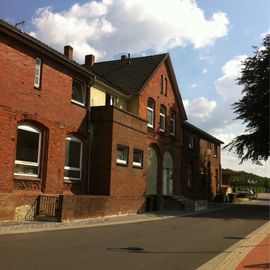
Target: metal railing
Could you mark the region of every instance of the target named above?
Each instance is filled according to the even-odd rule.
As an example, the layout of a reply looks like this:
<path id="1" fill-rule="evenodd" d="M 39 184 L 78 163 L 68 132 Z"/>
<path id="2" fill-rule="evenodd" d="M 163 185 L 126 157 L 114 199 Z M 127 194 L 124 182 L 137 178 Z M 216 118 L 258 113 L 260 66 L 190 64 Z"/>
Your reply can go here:
<path id="1" fill-rule="evenodd" d="M 62 205 L 62 201 L 60 196 L 41 195 L 37 198 L 36 205 L 35 217 L 36 219 L 45 218 L 54 218 L 54 220 L 60 221 L 61 219 L 61 213 Z"/>

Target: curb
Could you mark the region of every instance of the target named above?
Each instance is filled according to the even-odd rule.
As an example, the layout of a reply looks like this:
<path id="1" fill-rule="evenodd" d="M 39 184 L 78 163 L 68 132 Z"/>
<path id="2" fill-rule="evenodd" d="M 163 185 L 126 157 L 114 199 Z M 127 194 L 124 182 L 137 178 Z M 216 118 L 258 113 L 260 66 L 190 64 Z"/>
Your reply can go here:
<path id="1" fill-rule="evenodd" d="M 51 231 L 56 231 L 70 229 L 75 229 L 91 227 L 96 227 L 114 225 L 129 224 L 134 223 L 155 221 L 165 219 L 175 218 L 200 214 L 217 211 L 231 207 L 234 205 L 227 205 L 218 208 L 214 208 L 200 211 L 196 212 L 186 211 L 181 212 L 153 213 L 148 213 L 131 215 L 115 216 L 111 216 L 81 220 L 73 221 L 65 221 L 61 223 L 57 222 L 46 222 L 40 223 L 37 221 L 25 221 L 20 223 L 8 225 L 2 226 L 0 221 L 0 235 L 6 235 L 22 233 L 40 232 Z M 4 224 L 5 222 L 1 223 Z"/>

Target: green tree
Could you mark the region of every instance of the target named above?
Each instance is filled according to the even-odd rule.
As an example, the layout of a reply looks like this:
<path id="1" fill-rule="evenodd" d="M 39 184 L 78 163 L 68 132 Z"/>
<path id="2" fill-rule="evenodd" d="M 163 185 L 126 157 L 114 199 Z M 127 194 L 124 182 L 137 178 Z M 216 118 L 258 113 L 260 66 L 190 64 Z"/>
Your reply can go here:
<path id="1" fill-rule="evenodd" d="M 269 156 L 269 75 L 270 67 L 269 69 L 270 61 L 269 57 L 270 49 L 270 36 L 269 34 L 263 39 L 263 44 L 262 48 L 254 47 L 255 51 L 255 55 L 253 57 L 249 57 L 243 62 L 243 66 L 240 77 L 237 79 L 237 83 L 243 87 L 242 93 L 243 95 L 242 99 L 232 105 L 237 116 L 236 119 L 242 120 L 246 125 L 246 129 L 244 134 L 238 136 L 227 145 L 224 147 L 229 149 L 229 151 L 234 150 L 241 160 L 241 164 L 245 160 L 251 160 L 255 163 L 260 164 L 262 160 L 266 161 Z"/>

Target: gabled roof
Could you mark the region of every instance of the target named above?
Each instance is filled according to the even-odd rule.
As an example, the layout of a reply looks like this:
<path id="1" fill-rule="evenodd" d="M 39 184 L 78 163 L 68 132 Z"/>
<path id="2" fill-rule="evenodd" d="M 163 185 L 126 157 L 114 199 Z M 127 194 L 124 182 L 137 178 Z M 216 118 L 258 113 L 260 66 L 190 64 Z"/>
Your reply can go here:
<path id="1" fill-rule="evenodd" d="M 214 142 L 218 144 L 223 144 L 225 143 L 221 141 L 215 137 L 211 135 L 205 131 L 193 125 L 186 121 L 183 122 L 183 127 L 189 129 L 193 131 L 194 133 L 199 134 L 199 136 L 203 139 Z"/>
<path id="2" fill-rule="evenodd" d="M 129 58 L 111 61 L 100 62 L 96 63 L 92 66 L 83 65 L 96 75 L 109 83 L 114 87 L 119 90 L 126 95 L 137 95 L 141 90 L 145 84 L 152 75 L 156 69 L 166 58 L 167 54 L 159 54 L 150 56 L 133 58 Z"/>
<path id="3" fill-rule="evenodd" d="M 182 113 L 182 118 L 187 119 L 181 96 L 173 69 L 169 54 L 165 52 L 165 54 L 152 55 L 148 56 L 132 58 L 128 58 L 110 61 L 98 62 L 93 65 L 82 65 L 87 68 L 97 76 L 97 78 L 115 88 L 115 89 L 128 96 L 135 96 L 141 93 L 144 88 L 149 81 L 155 73 L 155 72 L 162 63 L 166 63 L 171 77 L 174 90 L 177 101 L 178 99 L 178 104 Z"/>
<path id="4" fill-rule="evenodd" d="M 94 74 L 93 74 L 87 69 L 83 67 L 77 63 L 73 61 L 68 59 L 64 54 L 56 50 L 44 43 L 30 35 L 24 32 L 3 20 L 1 18 L 0 20 L 0 32 L 2 32 L 18 41 L 19 41 L 36 50 L 41 52 L 47 56 L 54 59 L 56 61 L 88 77 L 94 77 Z"/>

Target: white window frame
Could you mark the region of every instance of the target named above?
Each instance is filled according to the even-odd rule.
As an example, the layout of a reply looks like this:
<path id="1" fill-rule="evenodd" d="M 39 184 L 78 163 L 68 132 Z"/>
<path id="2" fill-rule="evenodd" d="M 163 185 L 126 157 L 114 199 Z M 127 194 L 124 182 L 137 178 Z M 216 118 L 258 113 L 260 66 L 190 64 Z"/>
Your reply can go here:
<path id="1" fill-rule="evenodd" d="M 41 82 L 41 76 L 42 60 L 40 58 L 36 58 L 35 70 L 35 74 L 34 87 L 39 88 L 40 88 Z"/>
<path id="2" fill-rule="evenodd" d="M 152 114 L 151 115 L 151 123 L 148 122 L 147 125 L 148 127 L 153 128 L 154 128 L 154 122 L 155 108 L 155 104 L 153 100 L 152 99 L 148 99 L 147 104 L 147 121 L 148 119 L 148 113 Z M 149 107 L 149 103 L 150 101 L 153 106 L 153 108 L 151 107 Z"/>
<path id="3" fill-rule="evenodd" d="M 118 98 L 116 96 L 110 95 L 110 106 L 117 106 L 118 100 Z"/>
<path id="4" fill-rule="evenodd" d="M 143 166 L 143 151 L 139 149 L 134 149 L 133 152 L 133 167 L 142 168 Z M 139 153 L 139 157 L 140 161 L 139 162 L 135 162 L 134 159 L 134 154 L 135 152 Z"/>
<path id="5" fill-rule="evenodd" d="M 81 140 L 78 138 L 74 136 L 68 136 L 67 138 L 66 136 L 66 141 L 71 141 L 75 142 L 80 143 L 80 166 L 79 168 L 67 166 L 65 164 L 64 169 L 64 170 L 71 171 L 78 171 L 80 172 L 80 176 L 79 178 L 71 177 L 64 176 L 64 179 L 71 180 L 81 180 L 82 170 L 82 160 L 83 148 L 83 144 L 82 140 Z"/>
<path id="6" fill-rule="evenodd" d="M 73 79 L 72 86 L 72 92 L 73 94 L 73 85 L 74 83 L 78 83 L 82 86 L 83 94 L 83 103 L 72 98 L 72 94 L 71 95 L 71 102 L 82 106 L 85 106 L 86 100 L 86 90 L 85 83 L 79 80 L 75 79 Z"/>
<path id="7" fill-rule="evenodd" d="M 14 175 L 23 176 L 37 177 L 39 176 L 40 166 L 40 160 L 41 144 L 42 134 L 40 130 L 28 124 L 21 124 L 23 125 L 19 125 L 18 128 L 19 129 L 35 133 L 38 133 L 39 135 L 38 151 L 37 162 L 32 162 L 20 160 L 15 159 L 15 164 L 23 165 L 28 166 L 37 167 L 38 169 L 38 173 L 36 174 L 18 173 L 14 172 Z"/>
<path id="8" fill-rule="evenodd" d="M 175 112 L 171 111 L 170 120 L 170 135 L 175 135 L 176 125 L 176 116 Z M 172 126 L 172 130 L 171 128 Z"/>
<path id="9" fill-rule="evenodd" d="M 166 128 L 166 107 L 163 105 L 161 105 L 160 108 L 160 130 L 161 132 L 165 132 Z M 162 111 L 163 109 L 164 111 L 164 112 Z"/>
<path id="10" fill-rule="evenodd" d="M 127 150 L 129 150 L 127 146 L 121 145 L 117 145 L 117 154 L 116 163 L 120 165 L 127 165 L 128 163 L 128 155 L 129 151 Z M 124 150 L 124 154 L 125 158 L 123 159 L 118 158 L 118 151 L 119 149 Z"/>

